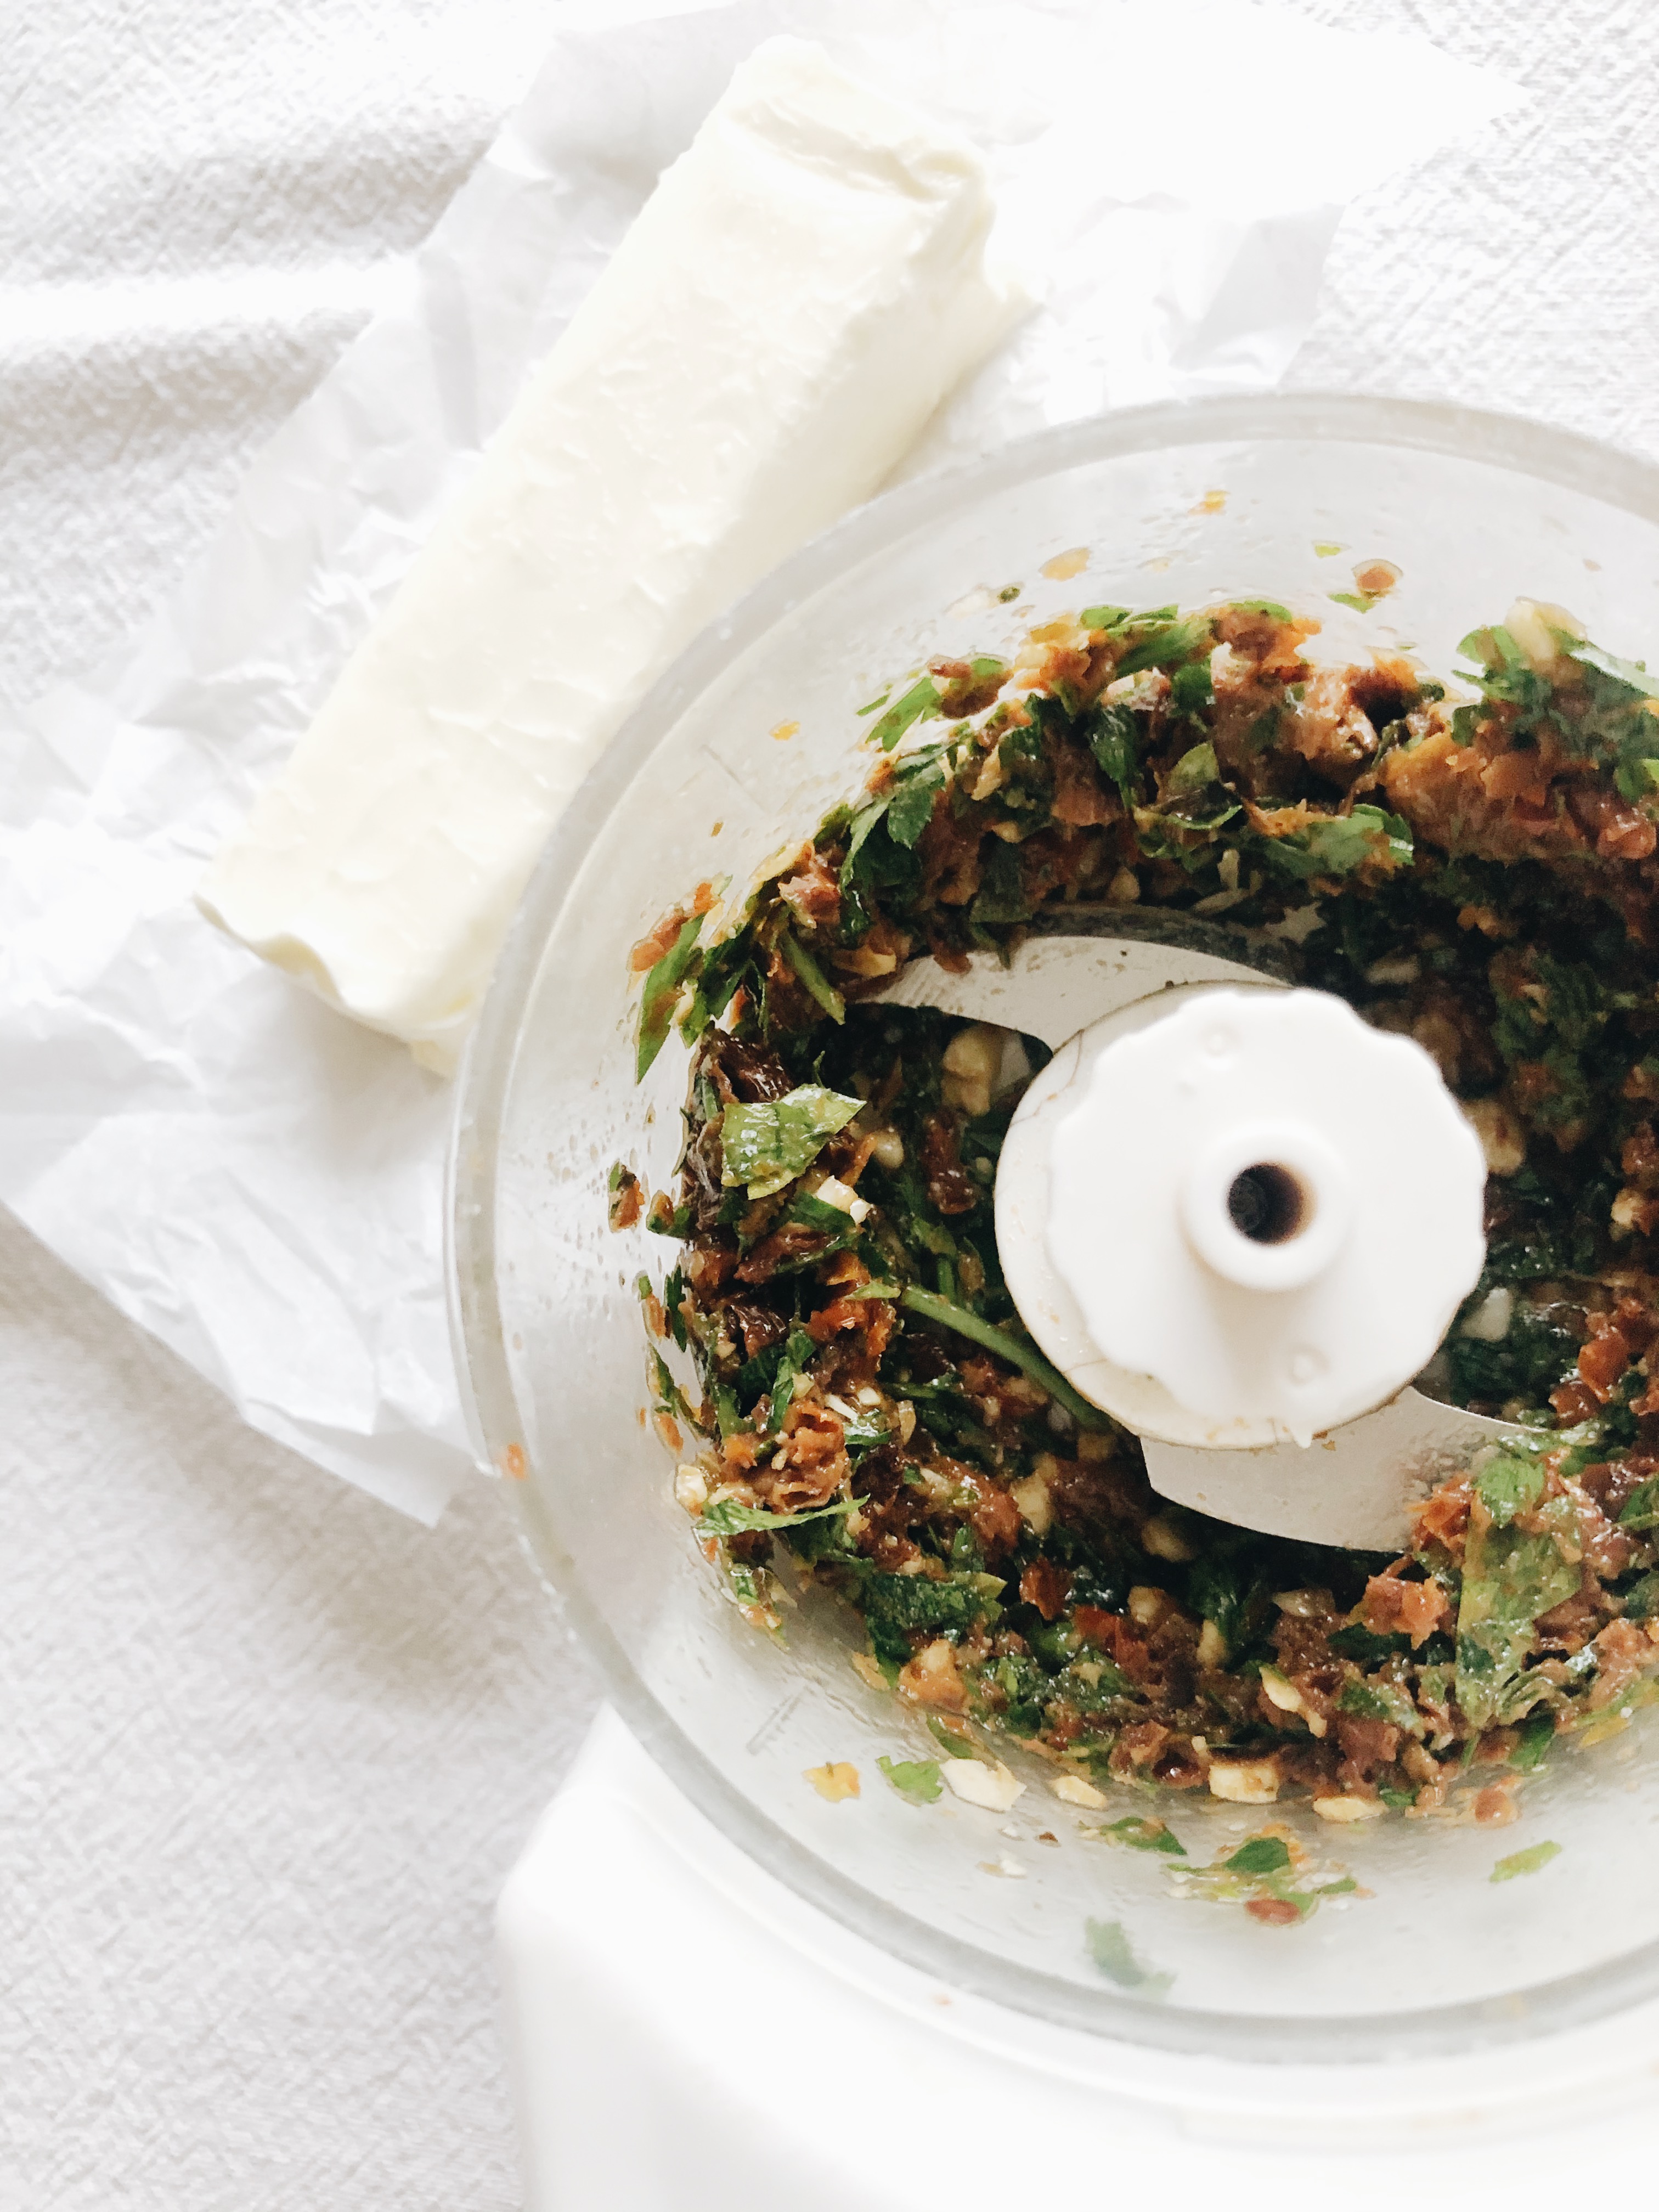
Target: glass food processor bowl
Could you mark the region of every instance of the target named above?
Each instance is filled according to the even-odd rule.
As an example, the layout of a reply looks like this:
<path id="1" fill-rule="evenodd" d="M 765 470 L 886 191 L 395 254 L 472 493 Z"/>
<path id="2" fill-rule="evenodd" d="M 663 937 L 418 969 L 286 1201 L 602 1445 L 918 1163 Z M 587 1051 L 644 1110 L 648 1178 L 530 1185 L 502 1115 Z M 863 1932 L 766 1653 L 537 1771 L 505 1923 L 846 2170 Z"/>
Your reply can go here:
<path id="1" fill-rule="evenodd" d="M 452 1298 L 479 1456 L 510 1481 L 535 1556 L 639 1741 L 725 1836 L 825 1913 L 935 1976 L 1048 2021 L 1163 2049 L 1251 2060 L 1342 2061 L 1465 2049 L 1568 2028 L 1659 1994 L 1659 1734 L 1637 1719 L 1607 1742 L 1562 1742 L 1503 1829 L 1401 1818 L 1334 1828 L 1290 1801 L 1248 1819 L 1286 1823 L 1324 1873 L 1359 1885 L 1290 1929 L 1183 1893 L 1170 1871 L 1218 1860 L 1239 1842 L 1241 1807 L 1119 1790 L 1109 1810 L 1083 1814 L 1054 1797 L 1044 1762 L 1006 1753 L 1029 1788 L 1012 1814 L 908 1803 L 880 1781 L 876 1759 L 939 1757 L 921 1715 L 866 1686 L 850 1663 L 860 1625 L 828 1595 L 809 1590 L 771 1638 L 739 1616 L 672 1493 L 675 1457 L 652 1429 L 638 1275 L 659 1286 L 673 1249 L 642 1229 L 607 1229 L 607 1170 L 620 1158 L 653 1190 L 672 1182 L 687 1059 L 677 1037 L 636 1085 L 630 948 L 702 880 L 726 877 L 738 898 L 764 861 L 860 786 L 871 763 L 860 708 L 933 658 L 1012 653 L 1030 627 L 1091 604 L 1201 603 L 1264 595 L 1321 616 L 1335 651 L 1401 644 L 1443 675 L 1463 635 L 1524 595 L 1569 606 L 1600 643 L 1632 657 L 1659 641 L 1659 471 L 1578 438 L 1452 407 L 1299 396 L 1210 400 L 1127 411 L 1024 441 L 963 472 L 890 492 L 797 555 L 708 630 L 635 711 L 569 806 L 524 898 L 463 1075 L 453 1162 Z M 1110 1848 L 1084 1831 L 1127 1813 L 1167 1812 L 1189 1857 Z M 1088 1923 L 1119 1924 L 1146 1980 L 1126 1990 L 1102 1973 Z M 1334 602 L 1356 566 L 1396 563 L 1398 586 L 1369 613 Z M 803 1771 L 844 1759 L 864 1777 L 858 1802 L 826 1803 Z M 1546 1839 L 1561 1850 L 1535 1876 L 1493 1883 L 1496 1861 Z M 1021 1850 L 1024 1880 L 993 1879 L 1010 1828 L 1062 1844 Z"/>

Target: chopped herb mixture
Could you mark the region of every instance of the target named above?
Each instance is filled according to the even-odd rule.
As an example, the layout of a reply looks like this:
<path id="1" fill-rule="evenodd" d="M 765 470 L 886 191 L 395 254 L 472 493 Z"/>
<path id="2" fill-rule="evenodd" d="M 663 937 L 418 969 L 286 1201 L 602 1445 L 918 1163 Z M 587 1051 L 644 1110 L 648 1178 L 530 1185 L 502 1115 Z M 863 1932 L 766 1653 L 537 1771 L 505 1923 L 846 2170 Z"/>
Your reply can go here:
<path id="1" fill-rule="evenodd" d="M 1659 1670 L 1659 1321 L 1658 679 L 1587 642 L 1568 616 L 1528 602 L 1464 641 L 1463 704 L 1403 656 L 1334 668 L 1304 657 L 1316 623 L 1267 601 L 1188 611 L 1099 606 L 1034 631 L 1019 660 L 940 661 L 872 705 L 870 783 L 723 920 L 708 884 L 640 947 L 641 1071 L 676 1024 L 694 1051 L 679 1184 L 647 1217 L 683 1249 L 648 1317 L 696 1365 L 695 1407 L 653 1350 L 658 1429 L 696 1434 L 676 1491 L 751 1620 L 775 1630 L 777 1573 L 826 1582 L 863 1615 L 861 1669 L 927 1712 L 948 1763 L 969 1720 L 1091 1775 L 1263 1803 L 1295 1787 L 1332 1820 L 1443 1806 L 1466 1769 L 1474 1818 L 1508 1820 L 1514 1784 L 1565 1730 L 1617 1726 Z M 1259 1536 L 1165 1504 L 1147 1486 L 1138 1442 L 1071 1390 L 1030 1342 L 1002 1281 L 991 1194 L 1003 1133 L 1043 1047 L 936 1013 L 863 1003 L 912 957 L 942 961 L 1135 906 L 1227 921 L 1297 976 L 1427 1048 L 1480 1134 L 1487 1157 L 1487 1265 L 1425 1386 L 1540 1432 L 1449 1482 L 1419 1509 L 1411 1550 L 1390 1560 Z M 1307 1910 L 1289 1866 L 1243 1863 L 1256 1843 L 1194 1883 L 1261 1888 L 1260 1912 Z M 935 1761 L 882 1767 L 913 1802 L 938 1794 Z M 1179 1850 L 1152 1820 L 1111 1832 L 1139 1850 Z M 1103 1972 L 1138 1972 L 1101 1931 Z"/>

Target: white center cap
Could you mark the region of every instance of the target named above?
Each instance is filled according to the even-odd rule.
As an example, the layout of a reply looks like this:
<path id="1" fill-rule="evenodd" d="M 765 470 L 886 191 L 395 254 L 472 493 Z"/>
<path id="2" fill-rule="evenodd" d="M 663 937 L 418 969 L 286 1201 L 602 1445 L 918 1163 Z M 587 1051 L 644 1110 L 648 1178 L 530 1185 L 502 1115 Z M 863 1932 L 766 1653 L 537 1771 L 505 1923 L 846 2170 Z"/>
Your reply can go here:
<path id="1" fill-rule="evenodd" d="M 1290 1121 L 1251 1122 L 1225 1132 L 1206 1148 L 1182 1183 L 1180 1200 L 1182 1224 L 1194 1250 L 1216 1274 L 1249 1291 L 1281 1291 L 1301 1287 L 1324 1272 L 1336 1257 L 1352 1223 L 1352 1184 L 1347 1164 L 1338 1150 L 1311 1127 Z"/>
<path id="2" fill-rule="evenodd" d="M 1376 1408 L 1408 1382 L 1431 1357 L 1482 1267 L 1485 1164 L 1478 1142 L 1428 1054 L 1407 1039 L 1372 1030 L 1341 1000 L 1316 991 L 1210 988 L 1177 991 L 1116 1014 L 1067 1044 L 1030 1086 L 1011 1128 L 997 1182 L 998 1245 L 1011 1291 L 1033 1336 L 1081 1391 L 1141 1433 L 1187 1444 L 1252 1445 L 1310 1436 Z"/>

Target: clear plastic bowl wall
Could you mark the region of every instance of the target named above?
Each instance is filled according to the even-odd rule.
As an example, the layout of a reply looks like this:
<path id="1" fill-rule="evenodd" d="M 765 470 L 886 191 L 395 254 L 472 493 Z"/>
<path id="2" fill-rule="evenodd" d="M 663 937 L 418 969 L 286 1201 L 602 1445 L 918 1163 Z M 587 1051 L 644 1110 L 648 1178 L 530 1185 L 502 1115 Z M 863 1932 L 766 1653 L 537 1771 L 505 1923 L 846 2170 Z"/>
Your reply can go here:
<path id="1" fill-rule="evenodd" d="M 1659 475 L 1588 442 L 1459 410 L 1360 400 L 1207 401 L 1121 415 L 1026 442 L 958 477 L 892 493 L 796 556 L 702 639 L 635 713 L 573 805 L 526 896 L 463 1079 L 453 1170 L 453 1297 L 481 1453 L 511 1480 L 536 1555 L 635 1731 L 684 1791 L 739 1846 L 847 1925 L 946 1978 L 1042 2016 L 1154 2045 L 1261 2059 L 1334 2059 L 1468 2046 L 1561 2027 L 1659 1992 L 1659 1732 L 1638 1721 L 1610 1743 L 1561 1756 L 1521 1793 L 1519 1821 L 1505 1828 L 1399 1820 L 1340 1829 L 1280 1807 L 1320 1860 L 1342 1865 L 1369 1891 L 1287 1930 L 1175 1894 L 1164 1858 L 1109 1847 L 1080 1831 L 1146 1802 L 1081 1814 L 1053 1797 L 1042 1762 L 1014 1759 L 1029 1790 L 1011 1814 L 907 1804 L 882 1782 L 875 1760 L 937 1754 L 920 1717 L 866 1686 L 848 1662 L 856 1626 L 818 1598 L 789 1613 L 781 1644 L 754 1632 L 726 1600 L 671 1492 L 674 1461 L 649 1428 L 639 1273 L 660 1283 L 672 1249 L 646 1232 L 606 1231 L 606 1170 L 620 1158 L 654 1188 L 672 1180 L 686 1055 L 673 1040 L 643 1087 L 635 1084 L 633 944 L 700 880 L 726 876 L 735 898 L 784 838 L 799 838 L 868 770 L 859 708 L 933 657 L 1010 653 L 1033 624 L 1100 601 L 1140 605 L 1267 595 L 1321 615 L 1334 646 L 1402 643 L 1443 672 L 1462 634 L 1524 593 L 1571 607 L 1598 641 L 1628 656 L 1659 643 Z M 1117 1920 L 1168 1990 L 1144 2000 L 1103 1980 L 1085 1942 L 1087 1920 Z M 1186 1796 L 1169 1814 L 1195 1862 L 1237 1841 L 1242 1809 Z M 1400 566 L 1399 587 L 1368 616 L 1335 605 L 1356 564 L 1381 556 Z M 864 1781 L 857 1802 L 826 1803 L 802 1775 L 828 1759 L 854 1762 Z M 1547 1838 L 1563 1853 L 1537 1876 L 1493 1885 L 1496 1858 Z M 1053 580 L 1044 568 L 1079 548 L 1087 567 Z M 1012 1856 L 1024 1879 L 983 1871 Z"/>

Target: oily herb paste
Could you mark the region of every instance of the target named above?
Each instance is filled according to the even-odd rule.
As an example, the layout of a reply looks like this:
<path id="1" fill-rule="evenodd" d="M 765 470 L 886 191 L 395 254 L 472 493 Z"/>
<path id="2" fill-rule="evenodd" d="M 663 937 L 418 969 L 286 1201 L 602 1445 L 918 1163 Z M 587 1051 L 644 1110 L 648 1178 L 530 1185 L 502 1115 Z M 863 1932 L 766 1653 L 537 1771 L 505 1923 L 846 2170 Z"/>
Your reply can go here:
<path id="1" fill-rule="evenodd" d="M 1334 1818 L 1441 1807 L 1466 1767 L 1485 1819 L 1508 1817 L 1508 1787 L 1565 1732 L 1617 1726 L 1659 1669 L 1659 1364 L 1648 1366 L 1659 1325 L 1658 679 L 1588 642 L 1563 611 L 1526 602 L 1465 641 L 1455 697 L 1403 656 L 1338 668 L 1306 657 L 1316 624 L 1267 601 L 1188 611 L 1101 606 L 1034 632 L 1020 659 L 939 662 L 872 708 L 869 783 L 722 921 L 708 886 L 641 946 L 641 1072 L 675 1026 L 694 1049 L 678 1186 L 652 1199 L 647 1219 L 681 1248 L 659 1292 L 643 1279 L 659 1429 L 680 1448 L 677 1493 L 753 1622 L 776 1628 L 778 1578 L 826 1582 L 863 1616 L 861 1671 L 927 1711 L 937 1731 L 1000 1731 L 1094 1778 L 1136 1778 L 1258 1803 L 1302 1789 Z M 991 1194 L 1003 1133 L 1043 1048 L 1002 1031 L 871 1000 L 906 961 L 1011 946 L 1039 921 L 1153 908 L 1236 926 L 1302 980 L 1425 1047 L 1479 1133 L 1487 1163 L 1488 1263 L 1425 1386 L 1539 1432 L 1443 1486 L 1417 1511 L 1412 1549 L 1392 1560 L 1258 1536 L 1168 1504 L 1147 1486 L 1139 1443 L 1069 1389 L 1023 1331 L 999 1268 Z M 695 1365 L 688 1391 L 662 1357 L 672 1340 Z"/>

